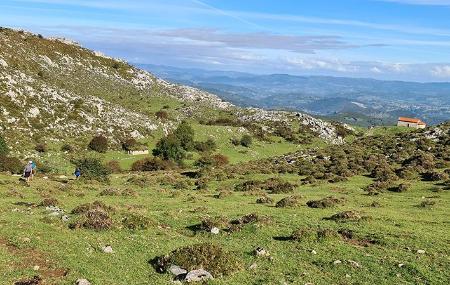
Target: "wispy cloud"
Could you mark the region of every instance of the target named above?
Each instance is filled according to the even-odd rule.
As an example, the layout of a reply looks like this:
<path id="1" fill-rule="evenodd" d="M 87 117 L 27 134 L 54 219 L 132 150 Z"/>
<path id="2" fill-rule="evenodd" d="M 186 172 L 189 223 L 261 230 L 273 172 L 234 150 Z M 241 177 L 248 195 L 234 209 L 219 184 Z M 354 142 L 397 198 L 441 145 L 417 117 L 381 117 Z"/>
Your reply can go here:
<path id="1" fill-rule="evenodd" d="M 422 5 L 444 6 L 450 6 L 450 0 L 380 0 L 378 1 L 390 2 L 394 2 L 403 4 Z"/>

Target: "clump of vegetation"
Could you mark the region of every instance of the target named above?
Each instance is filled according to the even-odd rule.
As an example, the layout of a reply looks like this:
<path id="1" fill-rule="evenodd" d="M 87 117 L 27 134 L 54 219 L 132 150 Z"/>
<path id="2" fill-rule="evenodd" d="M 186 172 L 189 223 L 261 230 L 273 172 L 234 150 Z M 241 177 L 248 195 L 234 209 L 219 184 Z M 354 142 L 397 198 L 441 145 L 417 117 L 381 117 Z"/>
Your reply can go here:
<path id="1" fill-rule="evenodd" d="M 2 156 L 0 154 L 0 172 L 9 172 L 13 174 L 21 174 L 23 170 L 23 164 L 19 159 L 14 157 Z"/>
<path id="2" fill-rule="evenodd" d="M 74 151 L 74 149 L 72 145 L 65 143 L 65 144 L 61 146 L 61 151 L 70 153 Z"/>
<path id="3" fill-rule="evenodd" d="M 91 209 L 86 212 L 75 222 L 70 224 L 69 227 L 72 229 L 82 228 L 91 229 L 98 231 L 111 229 L 113 225 L 113 222 L 108 212 L 101 209 Z"/>
<path id="4" fill-rule="evenodd" d="M 436 201 L 431 200 L 427 199 L 425 200 L 423 200 L 419 205 L 419 207 L 426 208 L 430 208 L 436 204 Z"/>
<path id="5" fill-rule="evenodd" d="M 170 160 L 176 162 L 181 162 L 184 157 L 185 159 L 185 150 L 178 138 L 172 134 L 159 140 L 156 145 L 155 149 L 153 149 L 153 155 L 160 158 L 164 160 Z"/>
<path id="6" fill-rule="evenodd" d="M 42 280 L 43 279 L 39 276 L 35 276 L 30 279 L 25 279 L 15 282 L 14 285 L 40 285 Z"/>
<path id="7" fill-rule="evenodd" d="M 370 195 L 375 196 L 373 195 L 377 195 L 383 192 L 389 188 L 390 182 L 386 181 L 376 181 L 364 188 L 364 192 L 365 191 Z"/>
<path id="8" fill-rule="evenodd" d="M 108 188 L 104 190 L 98 195 L 103 196 L 118 196 L 120 195 L 120 191 L 118 189 L 112 188 Z"/>
<path id="9" fill-rule="evenodd" d="M 44 207 L 53 206 L 57 206 L 59 203 L 57 199 L 55 198 L 47 198 L 45 199 L 38 205 Z"/>
<path id="10" fill-rule="evenodd" d="M 152 221 L 147 217 L 142 215 L 136 214 L 129 214 L 122 219 L 122 223 L 123 227 L 124 227 L 131 230 L 144 230 L 148 228 L 151 225 Z"/>
<path id="11" fill-rule="evenodd" d="M 220 228 L 218 229 L 226 228 L 228 225 L 228 220 L 226 217 L 222 216 L 217 216 L 215 217 L 208 217 L 202 220 L 200 226 L 198 227 L 202 230 L 209 232 L 214 228 Z"/>
<path id="12" fill-rule="evenodd" d="M 249 192 L 250 191 L 264 190 L 272 194 L 291 193 L 295 189 L 296 185 L 282 180 L 278 178 L 270 178 L 269 180 L 263 181 L 249 180 L 236 185 L 235 187 L 235 191 Z"/>
<path id="13" fill-rule="evenodd" d="M 286 197 L 277 202 L 276 205 L 277 208 L 296 207 L 300 206 L 301 196 L 295 195 L 292 196 Z"/>
<path id="14" fill-rule="evenodd" d="M 430 171 L 429 172 L 425 172 L 422 176 L 425 181 L 438 181 L 445 180 L 449 179 L 449 175 L 447 173 L 443 172 L 434 171 Z"/>
<path id="15" fill-rule="evenodd" d="M 251 146 L 253 142 L 253 140 L 251 136 L 246 134 L 247 135 L 243 135 L 240 141 L 240 145 L 241 145 L 245 147 L 251 147 Z"/>
<path id="16" fill-rule="evenodd" d="M 177 128 L 173 133 L 174 136 L 181 146 L 185 151 L 190 151 L 194 149 L 194 138 L 195 134 L 193 129 L 191 125 L 187 122 L 183 121 Z"/>
<path id="17" fill-rule="evenodd" d="M 359 213 L 355 211 L 345 211 L 333 215 L 330 217 L 325 219 L 327 219 L 337 221 L 344 221 L 342 222 L 349 221 L 358 221 L 362 219 L 363 218 L 360 213 Z"/>
<path id="18" fill-rule="evenodd" d="M 5 156 L 9 154 L 9 148 L 6 142 L 2 136 L 0 134 L 0 156 Z"/>
<path id="19" fill-rule="evenodd" d="M 209 243 L 202 243 L 180 248 L 173 251 L 168 255 L 155 258 L 149 262 L 152 264 L 156 271 L 161 273 L 166 272 L 170 265 L 173 264 L 189 271 L 196 270 L 201 268 L 211 273 L 215 278 L 230 275 L 243 269 L 243 262 L 238 258 L 236 254 L 227 251 L 218 245 Z"/>
<path id="20" fill-rule="evenodd" d="M 389 188 L 389 191 L 396 192 L 400 193 L 408 191 L 411 187 L 411 184 L 409 183 L 402 183 L 394 187 Z"/>
<path id="21" fill-rule="evenodd" d="M 273 204 L 274 202 L 274 201 L 271 197 L 267 196 L 263 196 L 258 198 L 257 197 L 256 203 L 259 204 Z"/>
<path id="22" fill-rule="evenodd" d="M 145 158 L 137 161 L 132 164 L 131 170 L 134 171 L 142 171 L 147 172 L 154 171 L 167 170 L 174 169 L 176 165 L 172 162 L 168 160 L 164 160 L 158 157 L 153 157 L 155 158 Z"/>
<path id="23" fill-rule="evenodd" d="M 328 197 L 318 200 L 312 200 L 307 202 L 307 206 L 311 208 L 326 208 L 333 207 L 343 202 L 343 199 L 338 198 L 334 197 Z"/>
<path id="24" fill-rule="evenodd" d="M 160 119 L 158 120 L 164 120 L 162 121 L 169 119 L 169 115 L 167 111 L 161 110 L 159 112 L 158 110 L 155 114 L 156 118 Z"/>
<path id="25" fill-rule="evenodd" d="M 108 140 L 105 136 L 101 135 L 96 135 L 98 136 L 93 137 L 88 146 L 88 148 L 94 151 L 101 153 L 106 153 L 106 152 L 108 149 Z"/>
<path id="26" fill-rule="evenodd" d="M 91 210 L 96 210 L 108 212 L 112 212 L 113 210 L 113 208 L 108 206 L 102 202 L 100 201 L 93 201 L 95 202 L 82 204 L 78 206 L 71 211 L 72 214 L 82 214 L 86 213 Z"/>
<path id="27" fill-rule="evenodd" d="M 105 166 L 107 166 L 106 167 L 110 173 L 121 173 L 122 171 L 122 169 L 120 165 L 119 161 L 115 160 L 110 160 L 112 161 L 108 161 Z"/>
<path id="28" fill-rule="evenodd" d="M 48 151 L 48 148 L 46 144 L 44 143 L 38 143 L 37 145 L 36 143 L 35 150 L 40 153 L 44 153 Z"/>
<path id="29" fill-rule="evenodd" d="M 303 241 L 310 240 L 314 239 L 315 235 L 315 233 L 312 229 L 308 228 L 301 228 L 293 231 L 289 238 L 294 241 L 299 241 L 299 242 Z"/>
<path id="30" fill-rule="evenodd" d="M 232 191 L 228 190 L 220 190 L 218 194 L 215 195 L 215 198 L 219 199 L 223 199 L 232 195 Z"/>
<path id="31" fill-rule="evenodd" d="M 202 142 L 195 142 L 195 150 L 199 151 L 200 152 L 209 152 L 213 151 L 217 149 L 217 145 L 215 141 L 211 138 L 208 138 L 206 141 Z"/>
<path id="32" fill-rule="evenodd" d="M 78 167 L 81 171 L 81 177 L 84 179 L 90 179 L 99 181 L 104 182 L 109 180 L 109 178 L 110 170 L 105 166 L 104 166 L 98 158 L 92 158 L 94 157 L 90 158 L 85 158 L 77 160 L 72 163 L 76 165 L 77 169 Z"/>

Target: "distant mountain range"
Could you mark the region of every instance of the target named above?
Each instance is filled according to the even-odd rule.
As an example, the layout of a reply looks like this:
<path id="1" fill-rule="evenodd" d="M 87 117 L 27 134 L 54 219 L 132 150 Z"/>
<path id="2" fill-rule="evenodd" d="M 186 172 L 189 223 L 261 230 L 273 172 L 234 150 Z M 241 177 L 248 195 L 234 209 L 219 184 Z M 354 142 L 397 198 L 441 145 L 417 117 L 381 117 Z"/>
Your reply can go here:
<path id="1" fill-rule="evenodd" d="M 203 89 L 237 105 L 276 109 L 302 111 L 318 116 L 322 116 L 348 123 L 364 126 L 373 125 L 387 125 L 394 124 L 398 116 L 405 116 L 418 117 L 430 124 L 435 124 L 450 119 L 450 83 L 427 83 L 392 81 L 385 81 L 362 78 L 352 78 L 321 76 L 296 76 L 284 74 L 260 75 L 228 71 L 213 71 L 197 69 L 188 69 L 164 66 L 140 64 L 140 67 L 151 71 L 160 77 L 178 83 Z"/>

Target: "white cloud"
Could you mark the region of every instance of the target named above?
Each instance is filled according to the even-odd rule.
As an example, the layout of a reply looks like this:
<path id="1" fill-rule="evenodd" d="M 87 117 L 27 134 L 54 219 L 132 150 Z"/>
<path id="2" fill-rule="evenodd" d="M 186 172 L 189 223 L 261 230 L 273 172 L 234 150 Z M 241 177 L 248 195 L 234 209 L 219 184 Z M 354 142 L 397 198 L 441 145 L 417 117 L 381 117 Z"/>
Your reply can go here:
<path id="1" fill-rule="evenodd" d="M 442 78 L 446 78 L 450 79 L 450 65 L 445 65 L 441 66 L 435 66 L 431 71 L 432 75 L 433 75 L 436 77 Z"/>

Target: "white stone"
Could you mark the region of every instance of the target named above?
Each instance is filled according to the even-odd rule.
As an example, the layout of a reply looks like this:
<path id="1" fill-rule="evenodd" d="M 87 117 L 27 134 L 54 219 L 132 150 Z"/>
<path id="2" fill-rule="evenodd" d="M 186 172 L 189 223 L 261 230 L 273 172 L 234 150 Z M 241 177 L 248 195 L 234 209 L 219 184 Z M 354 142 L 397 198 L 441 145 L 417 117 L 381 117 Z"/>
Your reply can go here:
<path id="1" fill-rule="evenodd" d="M 106 253 L 110 254 L 114 252 L 111 246 L 109 245 L 105 246 L 102 248 L 102 250 L 105 254 Z"/>
<path id="2" fill-rule="evenodd" d="M 215 227 L 214 226 L 211 230 L 211 233 L 214 234 L 219 234 L 220 230 L 219 228 Z"/>
<path id="3" fill-rule="evenodd" d="M 425 250 L 422 250 L 420 249 L 416 251 L 418 252 L 416 253 L 421 254 L 425 254 Z"/>
<path id="4" fill-rule="evenodd" d="M 333 263 L 336 265 L 343 263 L 340 261 L 342 260 L 335 260 Z"/>
<path id="5" fill-rule="evenodd" d="M 184 274 L 188 273 L 186 272 L 188 271 L 176 265 L 173 265 L 173 264 L 169 267 L 168 271 L 172 273 L 174 276 L 178 276 Z"/>
<path id="6" fill-rule="evenodd" d="M 74 283 L 77 285 L 91 285 L 91 283 L 86 279 L 79 279 Z"/>

